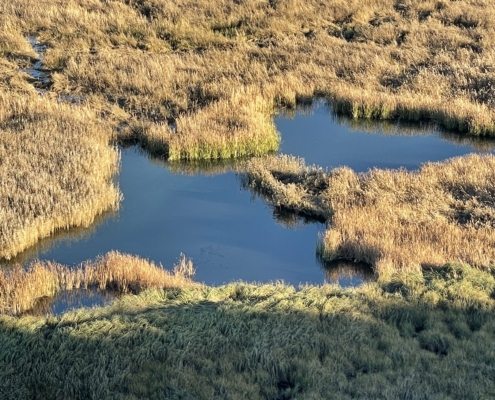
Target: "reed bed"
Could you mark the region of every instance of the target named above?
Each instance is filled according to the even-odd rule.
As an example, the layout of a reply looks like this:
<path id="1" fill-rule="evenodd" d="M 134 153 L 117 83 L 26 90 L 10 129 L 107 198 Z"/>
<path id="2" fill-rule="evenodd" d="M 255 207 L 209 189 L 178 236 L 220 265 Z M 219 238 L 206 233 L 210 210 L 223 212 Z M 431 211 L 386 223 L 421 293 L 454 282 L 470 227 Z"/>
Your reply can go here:
<path id="1" fill-rule="evenodd" d="M 449 262 L 463 262 L 478 267 L 492 269 L 495 265 L 495 237 L 493 230 L 495 219 L 494 199 L 495 169 L 495 157 L 491 155 L 470 155 L 440 163 L 426 163 L 418 171 L 410 172 L 403 170 L 373 170 L 358 174 L 348 168 L 339 168 L 328 172 L 316 167 L 307 167 L 303 160 L 288 156 L 249 160 L 247 166 L 248 172 L 244 179 L 247 185 L 252 187 L 274 206 L 292 210 L 297 213 L 325 217 L 328 221 L 328 228 L 321 242 L 319 251 L 326 260 L 344 258 L 371 264 L 381 279 L 388 280 L 395 271 L 419 272 L 426 267 L 439 267 Z"/>
<path id="2" fill-rule="evenodd" d="M 100 213 L 118 207 L 121 195 L 112 178 L 119 168 L 119 154 L 117 150 L 109 146 L 110 135 L 107 125 L 95 118 L 91 110 L 53 102 L 38 95 L 13 91 L 1 91 L 0 97 L 0 257 L 8 259 L 32 245 L 39 239 L 50 235 L 56 231 L 74 226 L 89 227 Z"/>
<path id="3" fill-rule="evenodd" d="M 230 157 L 244 152 L 251 135 L 272 137 L 269 147 L 263 144 L 254 152 L 262 152 L 273 146 L 273 133 L 267 121 L 277 106 L 293 107 L 299 102 L 319 94 L 331 100 L 334 110 L 355 117 L 389 119 L 433 119 L 448 128 L 479 135 L 492 135 L 495 131 L 492 97 L 495 26 L 495 11 L 488 0 L 455 2 L 439 1 L 377 1 L 325 2 L 294 0 L 289 3 L 257 2 L 226 4 L 222 1 L 182 0 L 172 5 L 164 0 L 99 2 L 95 0 L 76 0 L 67 5 L 59 0 L 50 0 L 41 4 L 31 0 L 23 0 L 1 6 L 3 55 L 16 63 L 22 62 L 20 54 L 28 52 L 21 36 L 38 33 L 39 40 L 49 45 L 43 62 L 53 73 L 52 92 L 96 97 L 100 104 L 115 104 L 127 113 L 125 118 L 149 121 L 154 124 L 180 119 L 178 149 L 171 157 Z M 213 140 L 202 138 L 204 125 L 223 139 Z M 163 146 L 156 147 L 156 130 L 149 130 L 150 148 L 163 150 Z M 246 138 L 241 141 L 241 133 L 231 134 L 232 126 L 243 126 Z M 265 105 L 261 117 L 258 108 L 247 105 L 252 99 Z M 182 134 L 189 136 L 191 128 L 198 140 L 183 140 Z M 158 144 L 168 137 L 166 130 L 158 135 Z M 210 146 L 220 146 L 223 150 L 211 150 Z M 197 143 L 207 140 L 198 151 Z"/>
<path id="4" fill-rule="evenodd" d="M 195 272 L 192 262 L 182 254 L 179 260 L 171 272 L 147 260 L 113 251 L 92 262 L 87 262 L 76 268 L 72 268 L 52 262 L 35 261 L 25 268 L 19 265 L 8 269 L 0 269 L 0 313 L 14 315 L 21 314 L 34 308 L 40 300 L 47 298 L 54 298 L 57 293 L 83 288 L 96 288 L 100 290 L 111 290 L 120 293 L 138 293 L 147 288 L 159 288 L 174 289 L 195 286 L 191 279 Z"/>
<path id="5" fill-rule="evenodd" d="M 14 213 L 1 219 L 5 226 L 0 234 L 0 257 L 11 257 L 56 230 L 73 226 L 88 226 L 97 214 L 117 206 L 119 193 L 108 183 L 117 166 L 117 154 L 104 141 L 136 137 L 150 152 L 174 160 L 230 158 L 266 154 L 276 149 L 280 141 L 271 117 L 281 108 L 292 108 L 317 96 L 327 99 L 336 113 L 343 113 L 355 118 L 420 120 L 425 118 L 449 128 L 473 135 L 491 135 L 495 133 L 492 85 L 495 80 L 495 11 L 489 0 L 443 1 L 377 1 L 324 2 L 300 0 L 226 3 L 222 1 L 182 0 L 173 3 L 163 0 L 102 2 L 98 0 L 47 1 L 22 0 L 0 4 L 0 83 L 2 90 L 2 143 L 26 135 L 2 157 L 2 176 L 17 176 L 45 189 L 36 189 L 36 205 L 26 205 L 32 189 L 20 190 L 17 198 L 2 197 L 2 208 Z M 33 88 L 33 79 L 19 69 L 31 67 L 38 57 L 25 38 L 32 36 L 46 48 L 42 64 L 52 81 L 39 93 Z M 58 185 L 53 174 L 60 163 L 68 174 L 64 194 L 47 193 Z M 31 148 L 23 177 L 18 165 L 24 158 L 26 142 Z M 38 166 L 50 163 L 46 173 L 38 174 Z M 42 150 L 49 139 L 52 151 Z M 53 176 L 54 180 L 43 182 L 45 176 Z"/>

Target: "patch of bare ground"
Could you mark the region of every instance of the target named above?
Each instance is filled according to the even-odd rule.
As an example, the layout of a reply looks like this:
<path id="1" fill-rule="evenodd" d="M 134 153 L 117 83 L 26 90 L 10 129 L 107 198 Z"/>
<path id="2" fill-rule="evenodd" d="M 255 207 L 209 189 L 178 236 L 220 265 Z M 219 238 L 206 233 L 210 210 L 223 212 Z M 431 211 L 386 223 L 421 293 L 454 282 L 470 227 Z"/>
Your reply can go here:
<path id="1" fill-rule="evenodd" d="M 250 160 L 247 164 L 247 175 L 243 178 L 254 190 L 259 192 L 274 206 L 287 208 L 299 213 L 325 217 L 328 221 L 328 228 L 321 242 L 322 257 L 328 260 L 343 258 L 370 263 L 381 279 L 389 279 L 396 271 L 420 272 L 423 267 L 439 267 L 449 262 L 462 262 L 484 268 L 493 268 L 495 261 L 495 235 L 493 231 L 495 220 L 495 157 L 491 155 L 471 155 L 466 157 L 455 158 L 442 163 L 426 163 L 417 171 L 373 169 L 366 173 L 356 173 L 348 168 L 339 168 L 329 172 L 313 167 L 306 166 L 302 160 L 287 156 Z"/>

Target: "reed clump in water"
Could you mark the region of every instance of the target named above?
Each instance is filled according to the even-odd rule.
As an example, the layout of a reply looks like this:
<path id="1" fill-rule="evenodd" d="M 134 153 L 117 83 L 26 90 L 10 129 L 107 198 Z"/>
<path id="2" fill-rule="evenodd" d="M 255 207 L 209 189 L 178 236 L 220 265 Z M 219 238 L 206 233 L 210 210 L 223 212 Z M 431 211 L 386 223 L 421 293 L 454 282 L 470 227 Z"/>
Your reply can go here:
<path id="1" fill-rule="evenodd" d="M 273 205 L 291 209 L 296 212 L 325 216 L 328 220 L 328 228 L 321 242 L 320 253 L 327 260 L 346 258 L 371 264 L 380 278 L 386 280 L 396 271 L 420 272 L 423 267 L 441 266 L 448 262 L 457 261 L 484 268 L 492 268 L 495 264 L 495 236 L 493 229 L 495 222 L 495 157 L 491 155 L 471 155 L 438 163 L 426 163 L 417 171 L 373 169 L 366 173 L 356 173 L 348 168 L 339 168 L 329 172 L 313 167 L 307 167 L 302 160 L 287 156 L 250 160 L 247 164 L 248 173 L 245 179 Z"/>
<path id="2" fill-rule="evenodd" d="M 182 254 L 172 273 L 151 262 L 138 257 L 119 253 L 114 251 L 109 253 L 93 262 L 88 262 L 77 268 L 70 268 L 63 265 L 50 262 L 35 261 L 26 269 L 20 266 L 7 269 L 0 269 L 0 313 L 16 315 L 32 309 L 41 298 L 52 298 L 59 292 L 82 288 L 97 288 L 101 290 L 112 290 L 121 293 L 138 293 L 147 288 L 165 288 L 169 289 L 191 287 L 198 284 L 193 283 L 191 279 L 195 272 L 192 262 Z"/>

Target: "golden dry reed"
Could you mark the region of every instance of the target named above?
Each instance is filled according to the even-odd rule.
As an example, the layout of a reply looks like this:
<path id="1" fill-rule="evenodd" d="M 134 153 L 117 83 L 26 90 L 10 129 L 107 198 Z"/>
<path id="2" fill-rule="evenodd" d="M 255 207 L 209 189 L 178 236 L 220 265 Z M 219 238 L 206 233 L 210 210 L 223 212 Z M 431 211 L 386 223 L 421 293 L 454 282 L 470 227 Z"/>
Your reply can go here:
<path id="1" fill-rule="evenodd" d="M 1 206 L 0 257 L 11 257 L 57 229 L 78 225 L 87 227 L 97 214 L 118 204 L 118 192 L 110 180 L 117 167 L 117 153 L 105 144 L 117 135 L 138 138 L 150 151 L 172 159 L 225 158 L 264 154 L 276 149 L 280 140 L 271 118 L 279 107 L 288 108 L 319 95 L 331 100 L 334 111 L 356 117 L 372 118 L 433 119 L 447 127 L 477 135 L 494 134 L 495 40 L 495 9 L 489 0 L 443 1 L 396 0 L 338 1 L 294 0 L 226 3 L 219 0 L 138 1 L 60 0 L 0 2 L 1 174 L 0 202 Z M 34 79 L 20 69 L 31 67 L 38 56 L 26 39 L 29 35 L 47 46 L 42 63 L 52 80 L 41 98 L 32 85 Z M 64 104 L 71 99 L 81 99 L 83 106 L 77 107 Z M 124 122 L 130 129 L 116 129 Z"/>
<path id="2" fill-rule="evenodd" d="M 191 279 L 195 272 L 192 262 L 182 254 L 172 272 L 139 257 L 123 254 L 113 251 L 95 261 L 86 263 L 74 269 L 56 263 L 39 261 L 33 262 L 26 270 L 19 265 L 11 269 L 0 269 L 0 313 L 19 314 L 31 309 L 43 298 L 53 298 L 57 293 L 74 289 L 96 287 L 101 290 L 109 289 L 124 293 L 137 293 L 146 288 L 183 288 L 196 286 Z"/>
<path id="3" fill-rule="evenodd" d="M 118 169 L 119 155 L 117 150 L 109 146 L 109 133 L 105 125 L 94 118 L 92 111 L 50 101 L 37 95 L 23 94 L 12 91 L 1 91 L 0 96 L 0 258 L 10 258 L 35 243 L 40 238 L 48 236 L 58 230 L 76 226 L 90 226 L 97 216 L 106 210 L 118 207 L 122 195 L 111 179 Z"/>
<path id="4" fill-rule="evenodd" d="M 441 0 L 412 0 L 400 2 L 393 0 L 337 1 L 294 0 L 226 3 L 222 1 L 182 0 L 171 3 L 165 0 L 101 2 L 97 0 L 48 1 L 21 0 L 0 5 L 0 54 L 16 65 L 25 64 L 28 51 L 22 37 L 33 34 L 49 46 L 43 63 L 53 72 L 52 93 L 82 96 L 95 107 L 114 112 L 118 106 L 125 112 L 119 118 L 147 121 L 155 127 L 144 131 L 143 141 L 154 151 L 169 152 L 172 158 L 225 157 L 262 152 L 273 148 L 278 142 L 269 118 L 276 106 L 294 106 L 297 101 L 321 95 L 333 100 L 335 110 L 357 117 L 386 119 L 399 117 L 407 119 L 432 118 L 448 127 L 478 135 L 495 133 L 493 106 L 495 74 L 491 67 L 495 60 L 495 10 L 490 0 L 445 1 Z M 176 135 L 168 129 L 168 122 L 176 122 Z"/>
<path id="5" fill-rule="evenodd" d="M 266 159 L 254 159 L 248 162 L 248 183 L 263 194 L 273 205 L 293 210 L 299 213 L 326 217 L 328 221 L 328 228 L 322 239 L 320 252 L 326 260 L 343 258 L 370 263 L 380 278 L 387 279 L 396 271 L 420 272 L 423 267 L 438 267 L 450 262 L 463 262 L 477 267 L 490 268 L 495 267 L 495 190 L 495 157 L 491 155 L 470 155 L 438 163 L 426 163 L 417 171 L 373 169 L 366 173 L 356 173 L 349 168 L 340 168 L 327 172 L 315 167 L 306 167 L 303 160 L 288 156 L 274 157 Z"/>
<path id="6" fill-rule="evenodd" d="M 116 207 L 119 195 L 110 178 L 117 168 L 117 152 L 106 145 L 117 136 L 138 138 L 151 152 L 173 159 L 224 158 L 265 154 L 276 149 L 280 140 L 271 118 L 279 107 L 290 107 L 319 95 L 331 100 L 334 111 L 365 118 L 434 119 L 445 126 L 477 135 L 494 134 L 495 34 L 495 9 L 489 0 L 441 1 L 352 0 L 344 2 L 307 0 L 236 2 L 193 0 L 105 1 L 20 0 L 0 3 L 0 83 L 1 203 L 0 257 L 11 257 L 54 231 L 71 226 L 88 226 L 101 211 Z M 34 89 L 33 78 L 20 69 L 32 67 L 38 56 L 26 39 L 30 35 L 46 46 L 42 66 L 51 77 L 51 84 L 42 85 L 43 97 Z M 84 104 L 78 107 L 65 104 L 73 99 Z M 130 129 L 117 129 L 124 122 Z"/>

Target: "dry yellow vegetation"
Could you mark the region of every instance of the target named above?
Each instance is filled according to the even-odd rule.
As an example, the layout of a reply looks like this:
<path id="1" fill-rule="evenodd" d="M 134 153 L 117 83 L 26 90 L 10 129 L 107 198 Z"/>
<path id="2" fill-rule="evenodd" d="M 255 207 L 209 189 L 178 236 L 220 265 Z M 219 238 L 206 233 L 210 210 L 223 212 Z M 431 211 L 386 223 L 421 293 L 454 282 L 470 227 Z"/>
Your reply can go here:
<path id="1" fill-rule="evenodd" d="M 72 268 L 59 264 L 48 262 L 35 261 L 26 270 L 19 265 L 13 268 L 5 270 L 0 269 L 0 314 L 9 314 L 16 315 L 32 309 L 39 301 L 45 298 L 52 298 L 59 292 L 82 288 L 97 288 L 101 290 L 112 290 L 121 293 L 137 293 L 146 288 L 173 289 L 182 288 L 191 288 L 199 285 L 190 281 L 195 272 L 191 261 L 182 255 L 172 272 L 141 258 L 115 252 L 111 252 L 96 260 L 83 264 L 77 268 Z"/>
<path id="2" fill-rule="evenodd" d="M 379 277 L 386 280 L 399 271 L 420 273 L 424 267 L 440 267 L 449 262 L 463 262 L 477 267 L 490 268 L 495 267 L 495 234 L 493 230 L 495 223 L 495 157 L 491 155 L 471 155 L 466 157 L 455 158 L 442 163 L 426 163 L 417 171 L 373 169 L 366 173 L 356 173 L 348 168 L 339 168 L 328 172 L 316 167 L 307 167 L 303 160 L 288 156 L 284 156 L 250 160 L 247 165 L 248 171 L 244 184 L 252 187 L 275 207 L 292 210 L 302 215 L 328 219 L 328 228 L 321 242 L 321 252 L 324 259 L 329 260 L 343 258 L 370 263 Z"/>
<path id="3" fill-rule="evenodd" d="M 493 101 L 495 74 L 495 9 L 489 0 L 444 1 L 380 0 L 357 1 L 271 0 L 263 1 L 145 0 L 106 1 L 94 0 L 21 0 L 0 3 L 0 86 L 2 90 L 1 144 L 10 142 L 1 157 L 2 179 L 14 179 L 17 194 L 12 198 L 12 183 L 4 183 L 0 197 L 2 216 L 0 256 L 10 257 L 57 229 L 75 225 L 88 226 L 99 212 L 116 206 L 119 194 L 109 181 L 117 166 L 117 153 L 106 144 L 117 137 L 136 138 L 152 153 L 164 155 L 170 159 L 225 158 L 265 154 L 276 149 L 280 140 L 271 116 L 281 107 L 289 108 L 316 95 L 329 98 L 335 111 L 355 117 L 374 118 L 432 119 L 451 129 L 475 135 L 491 135 L 495 133 Z M 38 57 L 26 39 L 31 36 L 44 45 L 43 67 L 51 78 L 50 84 L 41 84 L 20 69 L 32 66 Z M 31 82 L 46 92 L 40 99 Z M 71 98 L 81 105 L 70 105 Z"/>
<path id="4" fill-rule="evenodd" d="M 0 257 L 9 258 L 37 242 L 40 238 L 48 236 L 58 230 L 76 226 L 89 226 L 99 214 L 110 208 L 118 207 L 121 195 L 112 178 L 118 168 L 119 156 L 117 150 L 109 146 L 109 138 L 104 125 L 94 118 L 92 111 L 63 104 L 59 104 L 32 94 L 22 94 L 12 91 L 1 91 L 0 96 Z"/>
<path id="5" fill-rule="evenodd" d="M 494 133 L 493 94 L 495 47 L 495 12 L 490 1 L 470 0 L 453 2 L 439 1 L 388 0 L 348 1 L 225 1 L 183 0 L 171 2 L 165 0 L 125 1 L 76 0 L 71 2 L 22 0 L 0 6 L 4 56 L 17 62 L 19 52 L 26 51 L 23 37 L 33 33 L 48 46 L 44 63 L 53 73 L 52 92 L 59 94 L 75 94 L 98 100 L 99 105 L 116 104 L 128 113 L 127 118 L 135 117 L 158 125 L 160 129 L 151 129 L 151 141 L 166 151 L 173 136 L 165 122 L 175 121 L 181 141 L 201 142 L 207 147 L 219 139 L 209 142 L 211 136 L 241 140 L 244 134 L 255 135 L 260 142 L 270 136 L 272 148 L 276 140 L 269 128 L 273 105 L 293 106 L 297 100 L 319 95 L 333 99 L 335 108 L 354 117 L 383 118 L 403 117 L 409 119 L 434 118 L 448 127 L 476 134 Z M 179 144 L 181 150 L 172 157 L 197 157 L 196 152 Z M 236 155 L 236 150 L 221 155 Z"/>

